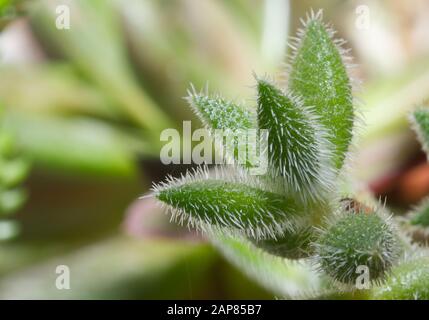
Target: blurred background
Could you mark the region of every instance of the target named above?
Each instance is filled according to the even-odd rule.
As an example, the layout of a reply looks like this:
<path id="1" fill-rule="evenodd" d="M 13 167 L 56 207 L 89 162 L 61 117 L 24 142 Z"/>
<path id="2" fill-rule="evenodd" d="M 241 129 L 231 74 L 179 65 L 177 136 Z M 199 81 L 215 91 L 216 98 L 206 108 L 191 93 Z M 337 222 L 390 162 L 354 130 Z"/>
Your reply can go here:
<path id="1" fill-rule="evenodd" d="M 300 27 L 300 19 L 311 9 L 324 9 L 324 16 L 347 42 L 357 66 L 351 71 L 361 85 L 356 88 L 357 105 L 365 121 L 359 128 L 353 151 L 355 155 L 351 170 L 356 190 L 370 190 L 399 214 L 429 194 L 429 168 L 407 120 L 407 112 L 426 103 L 429 96 L 429 4 L 428 0 L 316 1 L 252 0 L 0 0 L 0 299 L 39 299 L 124 299 L 273 298 L 274 294 L 263 289 L 222 258 L 220 254 L 198 235 L 169 223 L 167 215 L 150 199 L 137 200 L 167 174 L 179 175 L 187 166 L 164 166 L 159 159 L 159 133 L 166 128 L 181 128 L 183 120 L 192 120 L 194 128 L 200 125 L 183 99 L 191 83 L 198 89 L 208 84 L 210 90 L 255 106 L 253 73 L 275 75 L 280 81 L 285 78 L 284 65 L 288 55 L 287 39 Z M 57 265 L 67 265 L 70 270 L 70 290 L 58 290 L 55 285 Z"/>

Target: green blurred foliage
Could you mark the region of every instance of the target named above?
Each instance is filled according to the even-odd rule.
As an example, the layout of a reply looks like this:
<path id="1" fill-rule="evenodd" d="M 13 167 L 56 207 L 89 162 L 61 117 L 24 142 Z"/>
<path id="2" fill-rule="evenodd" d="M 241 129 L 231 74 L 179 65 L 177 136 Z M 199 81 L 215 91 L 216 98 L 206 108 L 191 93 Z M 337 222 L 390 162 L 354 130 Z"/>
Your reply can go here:
<path id="1" fill-rule="evenodd" d="M 186 1 L 143 1 L 105 0 L 68 2 L 71 14 L 71 29 L 63 30 L 56 29 L 57 8 L 63 1 L 38 0 L 22 2 L 2 23 L 6 33 L 12 31 L 32 41 L 28 51 L 37 50 L 36 60 L 1 63 L 0 68 L 0 99 L 5 105 L 2 128 L 13 138 L 16 150 L 32 163 L 31 174 L 24 184 L 29 198 L 17 216 L 21 231 L 19 239 L 0 246 L 3 258 L 0 262 L 0 297 L 5 298 L 208 298 L 239 297 L 243 295 L 241 287 L 249 289 L 248 296 L 273 297 L 220 259 L 217 253 L 206 244 L 147 238 L 134 240 L 117 236 L 128 205 L 150 186 L 148 176 L 162 176 L 165 170 L 157 162 L 160 147 L 159 132 L 165 128 L 179 126 L 182 120 L 195 119 L 192 113 L 185 109 L 183 97 L 190 82 L 201 88 L 209 78 L 213 90 L 222 90 L 233 96 L 247 91 L 236 80 L 252 78 L 249 63 L 260 69 L 258 49 L 261 20 L 254 7 L 262 8 L 262 1 L 212 1 L 193 3 Z M 65 264 L 71 267 L 73 291 L 60 292 L 53 286 L 57 264 Z M 0 165 L 0 178 L 14 185 L 24 179 L 24 164 L 15 158 L 14 165 Z M 12 234 L 17 231 L 17 224 L 0 224 L 0 232 Z M 10 204 L 14 197 L 2 191 L 1 196 Z M 15 13 L 24 14 L 24 19 L 13 21 Z M 201 9 L 209 13 L 203 20 L 198 13 Z M 28 280 L 39 279 L 28 291 Z M 3 2 L 1 8 L 10 8 L 11 2 Z M 222 274 L 217 274 L 214 268 L 222 268 Z M 214 31 L 213 26 L 218 24 L 220 33 Z"/>
<path id="2" fill-rule="evenodd" d="M 184 96 L 191 82 L 200 90 L 209 79 L 210 92 L 221 91 L 228 98 L 245 98 L 256 104 L 252 95 L 252 71 L 261 74 L 276 71 L 284 58 L 269 59 L 263 52 L 274 52 L 285 45 L 288 24 L 294 29 L 300 18 L 315 4 L 308 1 L 292 1 L 290 12 L 275 10 L 287 28 L 277 31 L 274 17 L 264 18 L 268 2 L 261 0 L 174 0 L 168 1 L 146 0 L 68 0 L 71 7 L 71 30 L 55 29 L 55 6 L 64 2 L 59 0 L 36 0 L 24 1 L 0 0 L 0 33 L 14 33 L 17 43 L 26 38 L 30 43 L 13 53 L 19 54 L 38 52 L 28 61 L 2 62 L 0 66 L 0 100 L 4 106 L 4 137 L 12 137 L 18 156 L 0 163 L 0 179 L 14 186 L 24 183 L 28 200 L 16 216 L 22 230 L 19 239 L 0 245 L 0 297 L 57 297 L 112 298 L 195 297 L 272 298 L 271 294 L 252 283 L 236 269 L 219 259 L 215 252 L 203 244 L 191 245 L 173 240 L 116 238 L 129 204 L 148 188 L 151 178 L 161 176 L 168 170 L 178 173 L 182 168 L 166 169 L 159 165 L 159 131 L 167 127 L 179 127 L 182 120 L 195 119 L 185 106 Z M 356 180 L 368 181 L 403 164 L 414 152 L 405 115 L 414 104 L 427 98 L 427 54 L 414 55 L 404 36 L 401 50 L 410 54 L 409 63 L 398 64 L 398 69 L 389 72 L 369 63 L 366 56 L 358 56 L 368 81 L 361 96 L 367 104 L 363 111 L 369 124 L 357 144 L 365 153 L 365 161 L 357 161 Z M 326 16 L 335 23 L 357 52 L 371 51 L 359 41 L 354 24 L 356 1 L 318 1 L 317 6 L 325 9 Z M 66 293 L 53 290 L 55 264 L 68 264 L 79 274 L 76 291 Z M 400 23 L 396 11 L 403 13 L 396 1 L 377 1 L 375 5 L 393 21 Z M 393 37 L 404 34 L 386 24 L 377 25 L 384 37 L 367 43 L 388 47 L 389 32 L 396 32 Z M 10 219 L 0 224 L 0 233 L 16 235 L 19 225 Z M 306 276 L 297 275 L 293 266 L 278 271 L 291 273 L 299 284 Z M 20 203 L 20 197 L 6 195 L 8 203 Z M 29 179 L 24 180 L 28 159 L 32 169 Z M 297 289 L 279 282 L 279 290 Z M 110 265 L 109 276 L 99 271 Z M 418 0 L 406 9 L 420 8 Z M 275 38 L 275 42 L 263 41 L 267 35 Z M 393 140 L 395 135 L 405 135 L 407 139 Z M 392 141 L 391 149 L 385 150 L 386 141 Z M 389 60 L 392 55 L 386 54 L 382 59 Z M 379 23 L 375 15 L 372 21 Z"/>

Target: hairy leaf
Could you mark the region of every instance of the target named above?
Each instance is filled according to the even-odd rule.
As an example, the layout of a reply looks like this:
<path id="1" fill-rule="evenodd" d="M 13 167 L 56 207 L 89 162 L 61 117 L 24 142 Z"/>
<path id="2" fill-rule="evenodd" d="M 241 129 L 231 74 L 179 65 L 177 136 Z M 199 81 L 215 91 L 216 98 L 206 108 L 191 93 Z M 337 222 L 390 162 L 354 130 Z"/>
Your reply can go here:
<path id="1" fill-rule="evenodd" d="M 257 164 L 251 159 L 252 155 L 256 156 L 257 139 L 252 143 L 249 130 L 253 129 L 256 130 L 256 122 L 254 114 L 249 110 L 240 105 L 225 99 L 218 95 L 210 96 L 204 93 L 197 93 L 193 87 L 189 92 L 187 99 L 192 108 L 212 135 L 218 145 L 223 148 L 221 153 L 226 161 L 230 161 L 230 159 L 234 159 L 236 163 L 240 160 L 239 164 L 249 168 Z"/>
<path id="2" fill-rule="evenodd" d="M 208 230 L 225 228 L 230 231 L 238 231 L 257 239 L 264 238 L 274 238 L 293 226 L 293 223 L 298 216 L 304 214 L 294 200 L 266 190 L 252 182 L 238 179 L 232 179 L 223 173 L 211 174 L 207 171 L 200 171 L 176 181 L 171 180 L 163 185 L 154 188 L 156 197 L 173 209 L 173 219 L 204 231 Z"/>
<path id="3" fill-rule="evenodd" d="M 249 129 L 256 128 L 255 124 L 254 117 L 250 111 L 239 105 L 225 99 L 218 95 L 214 96 L 209 96 L 203 93 L 198 93 L 192 88 L 189 92 L 187 99 L 194 111 L 208 128 L 217 129 L 229 129 L 233 130 L 240 129 Z"/>
<path id="4" fill-rule="evenodd" d="M 235 237 L 224 235 L 218 235 L 210 238 L 217 248 L 218 247 L 228 260 L 245 272 L 248 276 L 276 294 L 281 298 L 312 298 L 330 293 L 331 289 L 327 279 L 315 272 L 308 261 L 303 259 L 294 261 L 271 255 L 254 247 L 246 240 L 239 237 Z"/>
<path id="5" fill-rule="evenodd" d="M 316 14 L 312 14 L 304 24 L 304 28 L 298 32 L 296 43 L 292 45 L 295 49 L 291 63 L 291 68 L 288 85 L 290 90 L 304 99 L 304 104 L 308 106 L 314 106 L 317 113 L 320 117 L 322 123 L 330 132 L 330 140 L 335 146 L 334 160 L 337 168 L 341 168 L 352 137 L 352 132 L 354 117 L 352 88 L 342 56 L 344 52 L 339 46 L 341 42 L 333 39 L 334 32 L 325 26 L 321 19 L 321 10 Z"/>
<path id="6" fill-rule="evenodd" d="M 337 281 L 354 285 L 357 275 L 356 271 L 358 266 L 364 266 L 368 267 L 371 280 L 375 280 L 383 277 L 393 264 L 399 255 L 399 247 L 398 239 L 389 223 L 381 215 L 376 212 L 366 212 L 362 211 L 350 212 L 341 212 L 322 234 L 315 244 L 316 252 L 316 256 L 320 269 Z"/>
<path id="7" fill-rule="evenodd" d="M 429 300 L 429 257 L 425 256 L 412 259 L 409 261 L 404 262 L 393 268 L 386 280 L 381 286 L 375 288 L 373 296 L 374 299 L 398 300 Z"/>
<path id="8" fill-rule="evenodd" d="M 301 99 L 286 94 L 267 81 L 258 79 L 258 116 L 259 128 L 269 130 L 268 143 L 268 153 L 270 164 L 275 176 L 280 176 L 284 178 L 286 189 L 294 192 L 299 196 L 304 199 L 317 197 L 321 191 L 332 189 L 334 175 L 330 165 L 331 152 L 329 143 L 326 138 L 326 132 L 318 123 L 318 119 L 309 108 L 305 107 Z"/>

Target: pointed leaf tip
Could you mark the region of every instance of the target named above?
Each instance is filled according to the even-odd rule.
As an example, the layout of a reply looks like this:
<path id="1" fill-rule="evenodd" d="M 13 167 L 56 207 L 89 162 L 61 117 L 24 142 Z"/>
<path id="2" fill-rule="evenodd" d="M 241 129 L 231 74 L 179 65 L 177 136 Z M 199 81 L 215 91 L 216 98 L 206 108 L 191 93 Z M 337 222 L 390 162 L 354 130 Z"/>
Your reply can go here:
<path id="1" fill-rule="evenodd" d="M 250 111 L 240 105 L 223 98 L 219 95 L 210 96 L 203 93 L 197 93 L 194 88 L 189 91 L 187 99 L 192 108 L 206 126 L 212 129 L 229 129 L 233 130 L 240 129 L 248 129 L 255 128 L 254 120 Z"/>
<path id="2" fill-rule="evenodd" d="M 186 177 L 181 181 L 168 183 L 161 187 L 155 189 L 155 196 L 173 211 L 172 219 L 203 231 L 218 230 L 224 229 L 241 233 L 257 239 L 266 238 L 274 238 L 293 226 L 294 221 L 302 213 L 294 201 L 272 192 L 263 190 L 246 182 L 230 181 L 223 180 L 218 177 L 207 177 L 201 178 L 195 175 Z"/>
<path id="3" fill-rule="evenodd" d="M 326 131 L 319 123 L 319 119 L 314 115 L 312 110 L 304 105 L 302 100 L 289 94 L 285 94 L 269 81 L 258 79 L 258 120 L 260 129 L 269 129 L 268 144 L 268 156 L 274 176 L 283 177 L 287 191 L 294 192 L 303 199 L 314 199 L 332 189 L 335 175 L 333 165 L 331 164 L 332 146 L 328 140 Z"/>
<path id="4" fill-rule="evenodd" d="M 330 133 L 330 141 L 335 145 L 335 164 L 337 168 L 341 168 L 352 137 L 354 114 L 352 90 L 351 82 L 347 73 L 343 55 L 344 51 L 333 38 L 333 31 L 326 27 L 321 19 L 321 11 L 316 14 L 312 14 L 304 24 L 304 29 L 298 32 L 297 41 L 292 46 L 297 49 L 293 52 L 290 65 L 289 90 L 302 97 L 306 106 L 314 106 L 316 113 L 320 116 L 320 120 Z"/>

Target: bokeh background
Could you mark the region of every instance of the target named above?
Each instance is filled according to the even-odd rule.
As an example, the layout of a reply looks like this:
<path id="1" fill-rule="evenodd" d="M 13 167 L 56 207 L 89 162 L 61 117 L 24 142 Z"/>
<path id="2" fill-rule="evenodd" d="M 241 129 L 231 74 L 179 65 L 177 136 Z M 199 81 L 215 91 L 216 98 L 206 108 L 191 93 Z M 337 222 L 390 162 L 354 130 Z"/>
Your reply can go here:
<path id="1" fill-rule="evenodd" d="M 324 9 L 324 16 L 347 42 L 356 64 L 352 75 L 362 83 L 356 91 L 358 109 L 364 120 L 353 148 L 354 160 L 350 167 L 357 190 L 370 190 L 399 214 L 429 194 L 429 168 L 407 120 L 407 112 L 418 106 L 424 106 L 429 96 L 429 0 L 350 0 L 346 1 L 226 0 L 0 0 L 0 299 L 39 299 L 123 299 L 274 298 L 273 293 L 261 287 L 230 264 L 199 235 L 173 225 L 151 199 L 137 199 L 167 174 L 178 175 L 188 167 L 180 165 L 164 166 L 159 159 L 159 133 L 166 128 L 181 128 L 183 120 L 191 120 L 195 128 L 201 126 L 183 100 L 191 82 L 197 89 L 208 85 L 210 90 L 255 106 L 253 73 L 271 74 L 280 80 L 285 78 L 284 64 L 288 55 L 287 40 L 301 24 L 300 20 L 310 10 Z M 71 274 L 71 290 L 58 290 L 55 285 L 57 265 L 69 266 Z M 66 4 L 70 10 L 70 29 L 56 29 L 57 7 Z"/>

